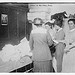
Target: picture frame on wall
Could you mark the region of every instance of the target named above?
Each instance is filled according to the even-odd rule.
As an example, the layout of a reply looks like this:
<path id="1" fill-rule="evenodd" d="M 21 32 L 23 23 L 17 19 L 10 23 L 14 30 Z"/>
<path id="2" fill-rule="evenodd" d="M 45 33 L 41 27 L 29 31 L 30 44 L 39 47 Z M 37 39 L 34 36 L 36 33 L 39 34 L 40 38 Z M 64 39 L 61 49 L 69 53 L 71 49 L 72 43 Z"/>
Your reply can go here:
<path id="1" fill-rule="evenodd" d="M 8 25 L 8 15 L 6 14 L 1 14 L 1 25 Z"/>

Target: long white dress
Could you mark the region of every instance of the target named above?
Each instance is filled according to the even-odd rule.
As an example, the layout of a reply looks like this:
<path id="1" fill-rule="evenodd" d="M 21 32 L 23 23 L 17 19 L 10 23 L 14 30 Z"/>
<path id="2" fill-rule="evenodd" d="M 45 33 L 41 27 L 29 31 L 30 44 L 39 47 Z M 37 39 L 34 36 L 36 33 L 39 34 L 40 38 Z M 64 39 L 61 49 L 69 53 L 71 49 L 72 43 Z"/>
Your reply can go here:
<path id="1" fill-rule="evenodd" d="M 71 51 L 66 54 L 64 54 L 62 67 L 62 73 L 73 73 L 74 72 L 75 74 L 75 48 L 71 50 L 69 50 Z"/>
<path id="2" fill-rule="evenodd" d="M 75 73 L 75 48 L 73 48 L 69 51 L 71 52 L 65 53 L 64 53 L 62 66 L 62 73 Z M 66 42 L 67 44 L 71 41 L 72 41 L 74 45 L 75 43 L 75 29 L 74 29 L 70 31 L 69 34 L 67 34 L 66 40 L 68 41 Z"/>

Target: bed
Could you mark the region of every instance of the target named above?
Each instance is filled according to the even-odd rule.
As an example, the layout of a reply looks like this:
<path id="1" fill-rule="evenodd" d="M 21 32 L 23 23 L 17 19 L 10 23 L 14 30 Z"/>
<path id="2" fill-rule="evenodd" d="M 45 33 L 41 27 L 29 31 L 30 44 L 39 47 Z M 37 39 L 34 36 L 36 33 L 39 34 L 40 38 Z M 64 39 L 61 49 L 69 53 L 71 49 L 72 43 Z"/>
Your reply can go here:
<path id="1" fill-rule="evenodd" d="M 16 61 L 11 61 L 3 63 L 1 60 L 0 58 L 0 73 L 5 73 L 18 72 L 27 72 L 33 68 L 32 65 L 32 61 L 29 56 L 24 56 L 26 57 L 22 57 L 20 60 Z"/>

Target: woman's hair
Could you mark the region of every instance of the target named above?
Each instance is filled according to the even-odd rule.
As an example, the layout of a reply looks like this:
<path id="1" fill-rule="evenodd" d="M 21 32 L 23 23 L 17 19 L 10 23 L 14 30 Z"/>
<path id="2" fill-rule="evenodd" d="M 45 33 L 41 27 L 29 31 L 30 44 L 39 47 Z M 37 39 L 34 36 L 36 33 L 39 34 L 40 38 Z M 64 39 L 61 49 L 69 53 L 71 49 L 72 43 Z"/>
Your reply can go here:
<path id="1" fill-rule="evenodd" d="M 69 19 L 68 22 L 68 24 L 70 20 L 71 21 L 75 24 L 75 19 Z"/>
<path id="2" fill-rule="evenodd" d="M 54 23 L 46 22 L 45 25 L 47 25 L 52 26 L 53 24 Z"/>
<path id="3" fill-rule="evenodd" d="M 57 20 L 59 21 L 55 20 L 54 25 L 56 25 L 60 27 L 64 26 L 63 25 L 63 20 Z"/>
<path id="4" fill-rule="evenodd" d="M 33 22 L 35 24 L 33 25 L 40 26 L 43 24 L 43 20 L 40 18 L 35 18 Z"/>

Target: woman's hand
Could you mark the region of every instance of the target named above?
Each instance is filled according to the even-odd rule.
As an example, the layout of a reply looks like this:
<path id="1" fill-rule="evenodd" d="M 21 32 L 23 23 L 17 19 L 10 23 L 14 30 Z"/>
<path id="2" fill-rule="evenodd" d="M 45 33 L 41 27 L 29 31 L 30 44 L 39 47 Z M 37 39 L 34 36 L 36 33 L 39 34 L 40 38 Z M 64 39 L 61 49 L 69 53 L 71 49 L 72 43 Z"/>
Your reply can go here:
<path id="1" fill-rule="evenodd" d="M 64 53 L 68 54 L 66 53 L 70 52 L 70 50 L 65 50 Z"/>

